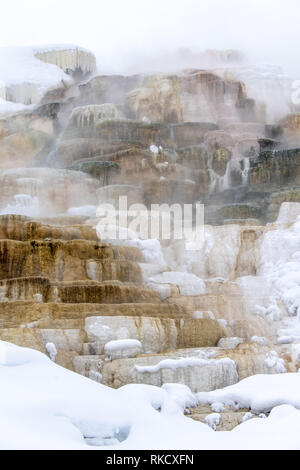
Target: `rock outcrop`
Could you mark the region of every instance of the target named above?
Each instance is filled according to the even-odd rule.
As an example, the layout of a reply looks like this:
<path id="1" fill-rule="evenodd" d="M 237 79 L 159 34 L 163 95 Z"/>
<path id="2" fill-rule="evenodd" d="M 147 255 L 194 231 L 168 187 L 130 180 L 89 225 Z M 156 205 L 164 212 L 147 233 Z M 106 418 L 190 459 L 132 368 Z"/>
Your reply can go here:
<path id="1" fill-rule="evenodd" d="M 265 240 L 279 228 L 287 228 L 300 213 L 299 148 L 293 145 L 299 138 L 299 115 L 291 113 L 279 120 L 268 122 L 261 103 L 253 98 L 246 84 L 230 71 L 191 69 L 175 74 L 95 76 L 78 85 L 78 93 L 67 94 L 81 76 L 95 71 L 94 56 L 78 49 L 69 52 L 61 49 L 36 53 L 39 59 L 58 66 L 73 77 L 73 81 L 49 91 L 43 97 L 44 104 L 0 118 L 0 339 L 47 352 L 47 343 L 53 343 L 57 349 L 56 362 L 100 382 L 116 388 L 132 382 L 159 385 L 168 382 L 183 382 L 194 391 L 206 391 L 230 385 L 251 374 L 295 371 L 300 366 L 298 354 L 286 343 L 277 343 L 278 329 L 289 314 L 283 298 L 275 295 L 270 279 L 265 277 L 261 266 Z M 202 245 L 196 249 L 193 240 L 176 239 L 174 224 L 166 238 L 160 225 L 156 235 L 141 236 L 138 229 L 148 227 L 152 205 L 165 205 L 153 211 L 167 220 L 167 205 L 175 205 L 169 221 L 175 222 L 175 210 L 189 203 L 194 210 L 200 201 L 205 205 Z M 128 212 L 119 207 L 120 197 L 126 197 Z M 242 416 L 225 418 L 236 423 Z M 204 411 L 198 410 L 199 419 L 203 419 Z M 229 63 L 230 52 L 222 60 Z"/>

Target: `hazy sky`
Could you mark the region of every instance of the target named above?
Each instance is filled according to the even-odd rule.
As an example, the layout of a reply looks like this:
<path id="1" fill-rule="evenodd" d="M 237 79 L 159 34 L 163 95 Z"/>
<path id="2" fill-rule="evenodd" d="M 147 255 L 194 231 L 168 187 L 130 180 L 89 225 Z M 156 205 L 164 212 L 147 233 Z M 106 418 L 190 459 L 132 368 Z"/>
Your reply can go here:
<path id="1" fill-rule="evenodd" d="M 66 0 L 6 0 L 1 6 L 0 46 L 60 43 L 73 43 L 92 49 L 97 55 L 99 65 L 110 66 L 114 68 L 122 67 L 125 63 L 146 60 L 151 56 L 184 47 L 200 50 L 208 48 L 237 48 L 260 60 L 283 64 L 289 72 L 298 70 L 298 56 L 300 41 L 300 0 L 294 0 Z"/>

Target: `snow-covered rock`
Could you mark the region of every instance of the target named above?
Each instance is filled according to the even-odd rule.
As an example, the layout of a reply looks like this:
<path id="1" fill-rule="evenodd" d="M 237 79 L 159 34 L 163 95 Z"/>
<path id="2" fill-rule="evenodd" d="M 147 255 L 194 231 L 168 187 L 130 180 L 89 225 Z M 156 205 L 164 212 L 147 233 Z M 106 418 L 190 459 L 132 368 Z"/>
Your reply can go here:
<path id="1" fill-rule="evenodd" d="M 221 416 L 219 413 L 211 413 L 205 418 L 205 422 L 215 431 L 217 426 L 218 426 L 219 422 L 220 422 Z"/>
<path id="2" fill-rule="evenodd" d="M 166 383 L 184 383 L 194 392 L 202 390 L 210 390 L 228 385 L 234 383 L 238 380 L 238 376 L 235 362 L 229 358 L 215 359 L 205 359 L 194 351 L 193 353 L 189 351 L 181 355 L 173 354 L 168 357 L 160 355 L 139 357 L 132 359 L 124 359 L 106 363 L 103 369 L 103 383 L 116 387 L 129 383 L 145 383 L 152 385 L 160 386 Z"/>
<path id="3" fill-rule="evenodd" d="M 89 449 L 92 444 L 94 448 L 115 450 L 136 449 L 279 449 L 299 449 L 300 417 L 299 407 L 300 373 L 265 376 L 253 376 L 223 390 L 194 394 L 183 384 L 166 383 L 160 388 L 142 384 L 132 384 L 117 389 L 113 389 L 58 366 L 45 355 L 37 351 L 20 347 L 1 341 L 0 346 L 0 377 L 1 381 L 0 428 L 0 449 Z M 231 432 L 214 432 L 205 424 L 193 420 L 183 415 L 184 408 L 196 406 L 197 401 L 213 403 L 217 401 L 223 403 L 231 401 L 259 413 L 265 413 L 271 409 L 269 416 L 264 419 L 249 419 L 238 426 Z M 216 424 L 218 420 L 210 416 L 207 421 Z"/>
<path id="4" fill-rule="evenodd" d="M 106 356 L 106 360 L 112 360 L 131 357 L 135 357 L 137 355 L 142 352 L 142 346 L 141 342 L 135 339 L 123 339 L 121 340 L 112 340 L 105 344 L 104 348 L 104 352 Z"/>
<path id="5" fill-rule="evenodd" d="M 52 45 L 54 46 L 34 47 L 22 47 L 0 48 L 0 60 L 1 66 L 0 79 L 1 83 L 0 88 L 0 114 L 5 114 L 27 108 L 26 106 L 39 103 L 41 99 L 48 90 L 55 88 L 65 88 L 71 85 L 72 81 L 71 74 L 79 70 L 84 74 L 95 72 L 96 66 L 95 56 L 89 51 L 74 45 Z"/>

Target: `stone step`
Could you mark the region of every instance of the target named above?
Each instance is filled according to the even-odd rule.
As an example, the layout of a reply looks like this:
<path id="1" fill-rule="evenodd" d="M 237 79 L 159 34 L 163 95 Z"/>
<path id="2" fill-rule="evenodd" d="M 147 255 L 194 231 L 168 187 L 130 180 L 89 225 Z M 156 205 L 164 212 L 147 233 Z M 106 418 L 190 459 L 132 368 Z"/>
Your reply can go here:
<path id="1" fill-rule="evenodd" d="M 137 142 L 147 148 L 155 142 L 159 142 L 163 147 L 172 148 L 200 144 L 203 140 L 205 135 L 208 131 L 217 129 L 217 125 L 213 123 L 201 122 L 186 122 L 178 124 L 170 124 L 163 122 L 144 123 L 140 121 L 121 120 L 99 121 L 94 127 L 93 125 L 79 128 L 74 128 L 72 123 L 65 131 L 62 137 L 62 141 L 59 148 L 59 156 L 61 161 L 66 162 L 64 154 L 61 147 L 64 141 L 76 138 L 76 141 L 79 137 L 84 139 L 95 138 L 101 139 L 105 143 L 129 143 L 131 144 Z"/>
<path id="2" fill-rule="evenodd" d="M 225 289 L 222 293 L 222 284 L 218 292 L 218 288 L 215 293 L 210 293 L 193 296 L 173 295 L 168 298 L 167 302 L 175 303 L 182 306 L 194 312 L 212 312 L 215 318 L 221 320 L 225 320 L 228 328 L 231 330 L 227 332 L 231 336 L 236 336 L 248 339 L 255 335 L 260 336 L 272 337 L 276 336 L 276 324 L 269 320 L 260 317 L 256 314 L 255 305 L 266 305 L 266 297 L 259 292 L 255 294 L 247 292 L 243 292 L 238 293 L 238 289 L 234 289 L 234 285 L 232 291 Z M 207 286 L 209 292 L 210 288 L 208 282 Z"/>
<path id="3" fill-rule="evenodd" d="M 276 374 L 283 371 L 282 364 L 289 371 L 287 360 L 282 361 L 272 356 L 274 360 L 270 361 L 270 348 L 253 344 L 243 344 L 234 349 L 212 348 L 187 348 L 154 355 L 150 354 L 140 355 L 134 358 L 119 359 L 104 363 L 102 372 L 104 384 L 116 388 L 129 383 L 146 383 L 152 385 L 160 386 L 165 383 L 183 383 L 189 386 L 193 392 L 213 390 L 227 386 L 254 374 Z"/>
<path id="4" fill-rule="evenodd" d="M 134 282 L 139 283 L 143 280 L 141 270 L 137 262 L 122 258 L 126 256 L 133 258 L 141 258 L 140 250 L 133 248 L 126 250 L 124 246 L 119 248 L 84 240 L 60 241 L 61 240 L 24 242 L 12 240 L 0 240 L 0 279 L 6 279 L 20 277 L 30 277 L 35 276 L 46 277 L 54 281 L 92 280 L 99 281 L 119 280 L 123 282 Z"/>
<path id="5" fill-rule="evenodd" d="M 125 284 L 118 281 L 99 282 L 95 281 L 52 282 L 49 279 L 40 277 L 24 277 L 22 278 L 7 279 L 0 281 L 0 302 L 18 301 L 19 300 L 43 302 L 82 303 L 103 303 L 107 304 L 116 303 L 148 303 L 161 303 L 159 295 L 154 291 L 141 286 L 139 287 L 133 284 Z"/>
<path id="6" fill-rule="evenodd" d="M 89 341 L 84 350 L 86 354 L 103 354 L 105 345 L 109 341 L 120 340 L 128 338 L 140 341 L 142 346 L 142 352 L 146 354 L 163 353 L 161 352 L 172 351 L 182 348 L 189 348 L 215 346 L 218 342 L 225 334 L 223 327 L 216 321 L 208 319 L 194 319 L 190 318 L 184 319 L 157 318 L 151 317 L 133 317 L 129 316 L 95 316 L 87 317 L 85 321 L 85 328 Z"/>
<path id="7" fill-rule="evenodd" d="M 32 240 L 44 240 L 48 238 L 55 240 L 75 240 L 79 239 L 90 240 L 95 242 L 99 242 L 95 229 L 87 225 L 83 224 L 81 219 L 74 217 L 72 218 L 64 217 L 62 221 L 58 218 L 54 219 L 47 218 L 42 221 L 32 220 L 31 218 L 19 215 L 0 215 L 0 239 L 7 239 L 23 241 Z"/>
<path id="8" fill-rule="evenodd" d="M 192 317 L 184 307 L 175 304 L 151 303 L 129 303 L 125 302 L 120 304 L 80 303 L 42 303 L 27 301 L 11 301 L 9 302 L 0 302 L 0 327 L 5 328 L 25 326 L 34 322 L 38 325 L 47 325 L 44 327 L 49 327 L 49 325 L 55 325 L 56 322 L 71 322 L 76 321 L 84 322 L 85 317 L 96 316 L 114 316 L 149 317 L 172 319 L 178 319 Z"/>
<path id="9" fill-rule="evenodd" d="M 6 239 L 0 239 L 0 252 L 4 262 L 10 251 L 23 250 L 25 256 L 34 255 L 42 256 L 47 258 L 57 256 L 63 253 L 74 258 L 85 259 L 112 259 L 133 261 L 140 262 L 144 260 L 139 249 L 135 247 L 120 246 L 116 245 L 112 246 L 111 244 L 82 239 L 70 240 L 48 239 L 41 240 L 21 241 Z"/>
<path id="10" fill-rule="evenodd" d="M 103 366 L 105 359 L 105 355 L 80 355 L 82 356 L 77 356 L 73 359 L 73 363 L 74 371 L 82 375 L 94 380 L 98 382 L 102 382 L 102 372 Z"/>
<path id="11" fill-rule="evenodd" d="M 62 329 L 54 328 L 0 328 L 0 340 L 12 342 L 20 346 L 31 347 L 27 344 L 34 340 L 35 345 L 39 345 L 38 349 L 44 352 L 46 351 L 45 347 L 47 343 L 54 343 L 57 350 L 64 351 L 73 351 L 78 354 L 82 354 L 83 345 L 87 338 L 84 329 L 72 328 L 60 328 Z"/>
<path id="12" fill-rule="evenodd" d="M 182 349 L 162 354 L 153 355 L 147 354 L 133 358 L 117 359 L 103 364 L 102 373 L 103 378 L 102 383 L 114 388 L 118 388 L 124 385 L 132 383 L 140 383 L 154 385 L 160 387 L 165 383 L 183 383 L 189 387 L 193 392 L 208 391 L 234 384 L 238 381 L 238 376 L 235 362 L 225 358 L 209 360 L 206 354 L 209 353 L 209 348 L 200 348 L 196 349 Z"/>

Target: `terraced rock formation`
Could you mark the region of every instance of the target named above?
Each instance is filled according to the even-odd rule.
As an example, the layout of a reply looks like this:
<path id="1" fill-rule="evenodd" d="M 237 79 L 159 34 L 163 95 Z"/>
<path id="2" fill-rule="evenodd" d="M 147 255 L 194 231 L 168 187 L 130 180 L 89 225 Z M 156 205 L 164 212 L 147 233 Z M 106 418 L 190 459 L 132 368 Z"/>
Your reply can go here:
<path id="1" fill-rule="evenodd" d="M 296 371 L 300 364 L 300 358 L 287 344 L 277 343 L 277 331 L 289 314 L 283 301 L 273 297 L 272 287 L 262 275 L 262 248 L 266 238 L 280 227 L 288 228 L 299 213 L 300 187 L 298 164 L 299 115 L 294 113 L 278 121 L 270 122 L 261 104 L 248 95 L 246 84 L 238 79 L 226 78 L 216 70 L 187 70 L 176 75 L 124 76 L 94 76 L 83 83 L 74 82 L 63 92 L 54 89 L 43 97 L 43 105 L 0 118 L 0 339 L 49 353 L 56 362 L 102 383 L 115 387 L 134 382 L 158 385 L 168 382 L 184 382 L 195 392 L 224 387 L 252 374 Z M 144 204 L 148 209 L 153 204 L 195 204 L 200 201 L 205 205 L 204 241 L 200 249 L 189 251 L 186 240 L 140 238 L 127 231 L 133 215 L 125 222 L 110 220 L 105 226 L 121 228 L 128 236 L 118 240 L 98 229 L 108 203 L 117 206 L 120 196 L 126 196 L 129 204 Z M 85 70 L 90 59 L 79 54 L 76 58 L 76 69 Z M 39 59 L 61 66 L 60 58 L 49 52 Z"/>

